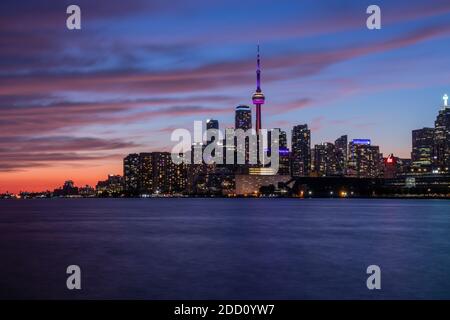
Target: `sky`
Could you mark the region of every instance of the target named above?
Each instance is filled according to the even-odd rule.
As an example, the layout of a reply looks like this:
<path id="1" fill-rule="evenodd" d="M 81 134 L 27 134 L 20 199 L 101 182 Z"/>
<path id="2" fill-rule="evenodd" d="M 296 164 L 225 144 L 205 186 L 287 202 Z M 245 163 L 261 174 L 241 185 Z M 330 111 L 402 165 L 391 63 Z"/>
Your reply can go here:
<path id="1" fill-rule="evenodd" d="M 385 153 L 409 158 L 411 147 L 411 130 L 433 125 L 436 115 L 443 104 L 442 96 L 450 91 L 450 0 L 415 1 L 317 0 L 290 1 L 216 0 L 168 1 L 120 0 L 22 1 L 2 0 L 0 4 L 0 193 L 8 192 L 51 190 L 70 178 L 78 185 L 93 184 L 111 174 L 122 174 L 122 158 L 131 152 L 170 151 L 176 142 L 170 142 L 170 133 L 177 128 L 193 129 L 193 120 L 218 119 L 222 128 L 234 126 L 234 108 L 240 104 L 251 104 L 251 96 L 255 89 L 255 57 L 257 44 L 261 46 L 262 86 L 266 99 L 262 111 L 263 127 L 290 130 L 294 125 L 307 123 L 312 131 L 312 144 L 334 140 L 345 133 L 352 138 L 369 138 Z M 368 30 L 366 8 L 372 4 L 381 6 L 381 30 Z M 68 30 L 66 8 L 75 3 L 81 8 L 81 30 Z"/>

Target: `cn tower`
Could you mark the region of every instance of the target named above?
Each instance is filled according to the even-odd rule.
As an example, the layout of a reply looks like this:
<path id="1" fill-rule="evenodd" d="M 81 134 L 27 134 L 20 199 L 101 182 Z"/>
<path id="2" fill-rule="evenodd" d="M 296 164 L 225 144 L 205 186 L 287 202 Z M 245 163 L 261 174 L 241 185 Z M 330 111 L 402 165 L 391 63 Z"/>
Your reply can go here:
<path id="1" fill-rule="evenodd" d="M 257 84 L 256 91 L 253 95 L 252 97 L 253 103 L 256 107 L 256 132 L 259 133 L 261 129 L 262 124 L 261 121 L 261 105 L 265 103 L 265 97 L 261 89 L 261 76 L 260 59 L 259 44 L 257 47 L 257 68 L 256 72 L 257 78 Z"/>

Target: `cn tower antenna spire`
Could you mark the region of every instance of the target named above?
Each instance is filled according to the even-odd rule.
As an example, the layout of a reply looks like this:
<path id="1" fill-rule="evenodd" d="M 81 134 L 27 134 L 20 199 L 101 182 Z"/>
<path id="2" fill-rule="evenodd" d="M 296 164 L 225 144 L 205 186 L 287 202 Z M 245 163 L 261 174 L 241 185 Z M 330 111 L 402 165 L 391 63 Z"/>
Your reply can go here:
<path id="1" fill-rule="evenodd" d="M 260 47 L 258 43 L 257 48 L 257 87 L 256 92 L 261 92 L 261 75 L 260 58 Z"/>
<path id="2" fill-rule="evenodd" d="M 252 97 L 253 104 L 255 105 L 256 109 L 256 131 L 258 134 L 262 127 L 261 107 L 265 102 L 265 97 L 261 89 L 261 74 L 260 53 L 260 48 L 258 44 L 257 47 L 257 68 L 256 73 L 257 77 L 256 82 L 256 90 Z"/>

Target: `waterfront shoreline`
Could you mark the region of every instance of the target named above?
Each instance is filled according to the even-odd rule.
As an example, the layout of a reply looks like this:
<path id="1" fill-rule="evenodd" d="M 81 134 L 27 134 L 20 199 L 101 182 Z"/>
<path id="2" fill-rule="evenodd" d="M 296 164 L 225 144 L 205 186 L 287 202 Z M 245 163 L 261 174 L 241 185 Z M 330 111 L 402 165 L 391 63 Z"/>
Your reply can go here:
<path id="1" fill-rule="evenodd" d="M 323 200 L 328 199 L 332 200 L 333 199 L 350 200 L 365 199 L 370 200 L 383 199 L 416 200 L 450 200 L 450 196 L 423 196 L 419 195 L 403 196 L 376 196 L 370 197 L 364 196 L 342 197 L 337 196 L 335 197 L 322 197 L 318 196 L 314 197 L 296 197 L 264 196 L 218 196 L 214 195 L 206 196 L 201 195 L 195 196 L 174 196 L 169 195 L 165 196 L 160 196 L 142 197 L 138 196 L 134 197 L 67 197 L 45 197 L 7 198 L 0 198 L 0 200 L 44 200 L 67 199 L 79 200 L 84 199 L 289 199 L 302 200 L 321 199 Z"/>

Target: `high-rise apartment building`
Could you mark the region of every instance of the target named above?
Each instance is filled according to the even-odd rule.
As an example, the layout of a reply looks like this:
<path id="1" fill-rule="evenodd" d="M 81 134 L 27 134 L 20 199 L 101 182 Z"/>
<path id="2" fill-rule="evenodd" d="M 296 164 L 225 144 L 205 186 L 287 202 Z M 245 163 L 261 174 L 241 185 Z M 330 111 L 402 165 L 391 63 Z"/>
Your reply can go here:
<path id="1" fill-rule="evenodd" d="M 183 192 L 186 187 L 186 164 L 175 164 L 172 160 L 170 152 L 150 152 L 152 153 L 130 154 L 124 160 L 124 170 L 125 192 L 131 195 L 167 194 Z"/>
<path id="2" fill-rule="evenodd" d="M 450 107 L 447 106 L 447 99 L 444 99 L 445 103 L 443 107 L 439 112 L 436 119 L 435 123 L 434 134 L 434 145 L 433 168 L 434 173 L 450 173 Z"/>
<path id="3" fill-rule="evenodd" d="M 378 146 L 371 145 L 371 141 L 368 139 L 354 139 L 349 143 L 348 152 L 348 169 L 347 174 L 351 176 L 363 178 L 373 178 L 380 177 L 382 173 L 382 169 L 383 159 Z"/>
<path id="4" fill-rule="evenodd" d="M 431 172 L 431 167 L 433 162 L 434 156 L 434 135 L 435 131 L 434 128 L 421 128 L 423 129 L 412 130 L 412 153 L 411 151 L 412 168 L 413 172 L 420 173 L 427 173 Z"/>
<path id="5" fill-rule="evenodd" d="M 337 162 L 336 158 L 335 145 L 332 143 L 326 142 L 319 144 L 315 145 L 314 150 L 314 172 L 319 176 L 335 176 L 337 173 Z"/>
<path id="6" fill-rule="evenodd" d="M 342 136 L 335 140 L 334 147 L 335 147 L 336 163 L 336 172 L 337 174 L 342 176 L 346 175 L 347 167 L 347 163 L 348 149 L 347 151 L 348 143 L 348 139 L 347 135 L 342 135 Z"/>
<path id="7" fill-rule="evenodd" d="M 123 165 L 124 187 L 125 193 L 130 195 L 139 194 L 140 165 L 139 160 L 139 154 L 133 153 L 124 158 Z"/>
<path id="8" fill-rule="evenodd" d="M 291 152 L 291 175 L 294 177 L 307 176 L 310 174 L 311 164 L 311 133 L 306 124 L 294 126 L 292 133 L 291 144 L 292 151 Z"/>
<path id="9" fill-rule="evenodd" d="M 236 107 L 235 112 L 235 128 L 237 129 L 248 130 L 252 128 L 252 118 L 251 107 L 246 105 L 240 105 Z"/>

